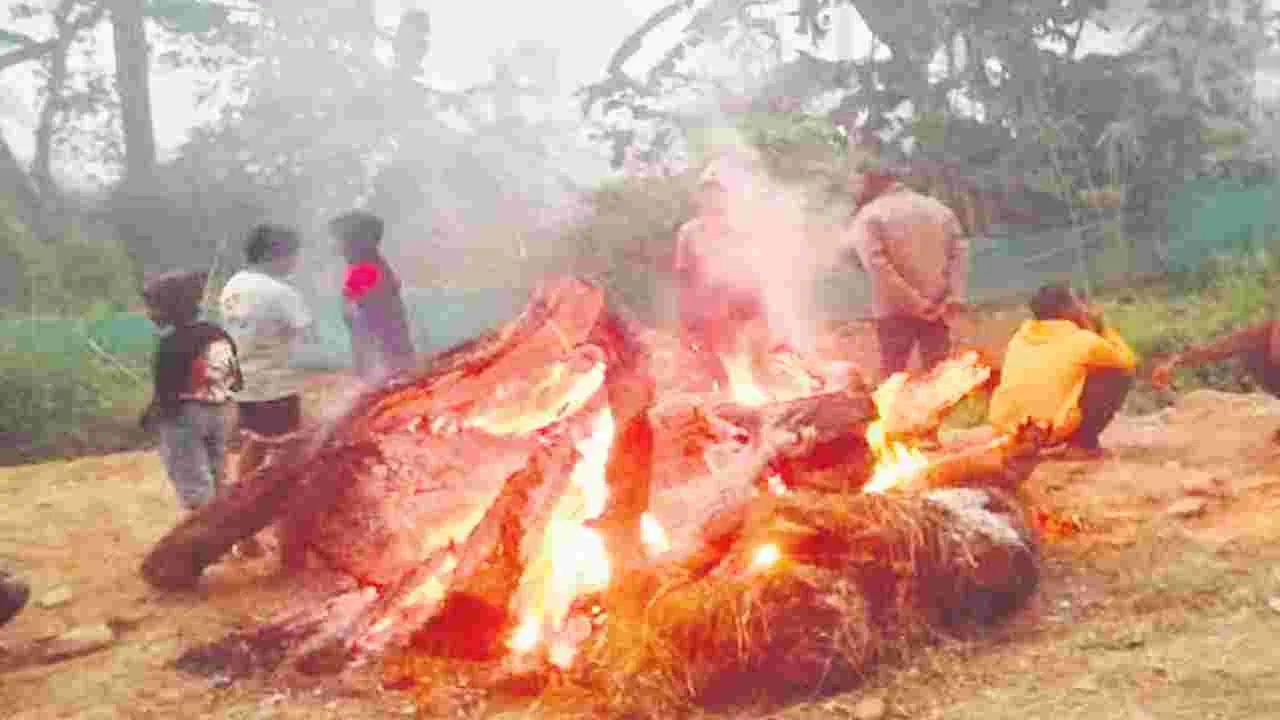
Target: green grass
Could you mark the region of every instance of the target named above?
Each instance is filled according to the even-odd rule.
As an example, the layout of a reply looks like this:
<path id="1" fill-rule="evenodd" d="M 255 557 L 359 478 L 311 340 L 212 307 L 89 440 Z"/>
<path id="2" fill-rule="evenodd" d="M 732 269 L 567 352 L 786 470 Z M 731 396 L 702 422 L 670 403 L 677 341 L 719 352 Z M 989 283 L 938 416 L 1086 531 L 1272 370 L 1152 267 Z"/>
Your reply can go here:
<path id="1" fill-rule="evenodd" d="M 1128 341 L 1143 361 L 1142 369 L 1144 376 L 1161 357 L 1210 340 L 1274 316 L 1268 290 L 1280 277 L 1280 264 L 1273 255 L 1257 254 L 1214 261 L 1197 273 L 1172 277 L 1160 284 L 1144 288 L 1116 290 L 1101 293 L 1098 302 L 1104 310 L 1107 321 Z M 1252 391 L 1255 385 L 1241 374 L 1236 363 L 1229 361 L 1196 368 L 1180 369 L 1175 378 L 1174 393 L 1200 388 L 1211 388 L 1229 391 Z M 1138 384 L 1128 409 L 1132 412 L 1150 411 L 1166 404 L 1173 395 L 1156 391 L 1145 381 Z"/>

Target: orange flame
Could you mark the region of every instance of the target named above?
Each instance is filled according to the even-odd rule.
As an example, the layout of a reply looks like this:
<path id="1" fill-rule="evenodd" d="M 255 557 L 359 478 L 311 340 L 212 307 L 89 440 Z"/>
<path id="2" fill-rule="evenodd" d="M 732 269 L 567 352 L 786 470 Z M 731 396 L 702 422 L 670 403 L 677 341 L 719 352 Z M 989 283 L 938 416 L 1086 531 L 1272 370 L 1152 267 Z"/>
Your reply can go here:
<path id="1" fill-rule="evenodd" d="M 513 634 L 508 643 L 509 648 L 519 653 L 528 653 L 535 649 L 540 641 L 541 631 L 541 622 L 535 617 L 530 616 L 526 618 Z"/>
<path id="2" fill-rule="evenodd" d="M 671 547 L 669 539 L 663 527 L 651 513 L 645 512 L 641 517 L 641 539 L 650 557 L 657 557 L 668 551 Z"/>
<path id="3" fill-rule="evenodd" d="M 908 481 L 923 471 L 930 461 L 920 451 L 897 441 L 888 441 L 883 421 L 879 419 L 870 424 L 866 432 L 866 439 L 876 459 L 876 463 L 871 479 L 863 488 L 863 492 L 880 494 Z M 908 379 L 907 373 L 896 373 L 877 388 L 873 394 L 873 399 L 881 417 L 886 416 L 897 395 Z"/>
<path id="4" fill-rule="evenodd" d="M 516 602 L 517 613 L 522 619 L 507 645 L 513 650 L 522 653 L 532 652 L 546 639 L 552 638 L 562 627 L 575 598 L 584 593 L 605 589 L 610 581 L 610 562 L 603 535 L 584 524 L 599 517 L 606 507 L 608 496 L 605 469 L 614 432 L 614 420 L 611 412 L 607 408 L 594 417 L 589 434 L 576 445 L 581 455 L 572 472 L 568 488 L 552 510 L 541 544 L 542 552 L 531 560 L 522 579 Z"/>
<path id="5" fill-rule="evenodd" d="M 781 559 L 781 552 L 777 545 L 772 543 L 760 546 L 754 553 L 751 564 L 751 568 L 757 572 L 766 570 L 776 564 Z"/>

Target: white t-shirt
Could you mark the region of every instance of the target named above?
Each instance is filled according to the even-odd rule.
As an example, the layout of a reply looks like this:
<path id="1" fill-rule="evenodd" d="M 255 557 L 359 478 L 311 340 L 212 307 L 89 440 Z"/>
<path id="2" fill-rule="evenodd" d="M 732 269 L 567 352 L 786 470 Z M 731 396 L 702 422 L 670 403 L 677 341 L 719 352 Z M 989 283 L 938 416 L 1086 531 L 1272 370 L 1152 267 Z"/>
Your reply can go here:
<path id="1" fill-rule="evenodd" d="M 312 323 L 312 318 L 300 293 L 290 285 L 259 270 L 250 268 L 237 273 L 228 280 L 221 293 L 220 306 L 223 326 L 236 343 L 244 384 L 236 399 L 242 402 L 259 402 L 279 399 L 302 392 L 305 374 L 291 366 L 290 359 L 295 342 Z"/>

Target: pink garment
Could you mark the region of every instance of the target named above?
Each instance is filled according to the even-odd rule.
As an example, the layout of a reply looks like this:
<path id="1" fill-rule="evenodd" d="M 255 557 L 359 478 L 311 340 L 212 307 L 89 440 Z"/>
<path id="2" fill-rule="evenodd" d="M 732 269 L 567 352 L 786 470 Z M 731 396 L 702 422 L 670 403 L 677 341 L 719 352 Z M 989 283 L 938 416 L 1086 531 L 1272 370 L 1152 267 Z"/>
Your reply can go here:
<path id="1" fill-rule="evenodd" d="M 897 184 L 874 199 L 857 212 L 847 232 L 847 241 L 857 253 L 870 278 L 873 314 L 879 318 L 898 316 L 922 317 L 936 304 L 945 301 L 967 303 L 969 264 L 969 245 L 962 226 L 954 212 L 941 202 Z"/>

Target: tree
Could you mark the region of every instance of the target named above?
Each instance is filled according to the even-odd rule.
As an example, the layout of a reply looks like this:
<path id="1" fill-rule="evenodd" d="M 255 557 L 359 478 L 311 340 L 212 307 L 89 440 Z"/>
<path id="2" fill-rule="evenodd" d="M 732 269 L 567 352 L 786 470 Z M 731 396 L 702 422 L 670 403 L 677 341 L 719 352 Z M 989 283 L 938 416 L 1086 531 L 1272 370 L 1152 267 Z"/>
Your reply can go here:
<path id="1" fill-rule="evenodd" d="M 154 181 L 156 151 L 150 93 L 150 51 L 147 38 L 144 0 L 110 0 L 115 62 L 115 78 L 121 106 L 121 122 L 125 145 L 125 162 L 124 186 L 131 191 L 150 188 Z"/>

